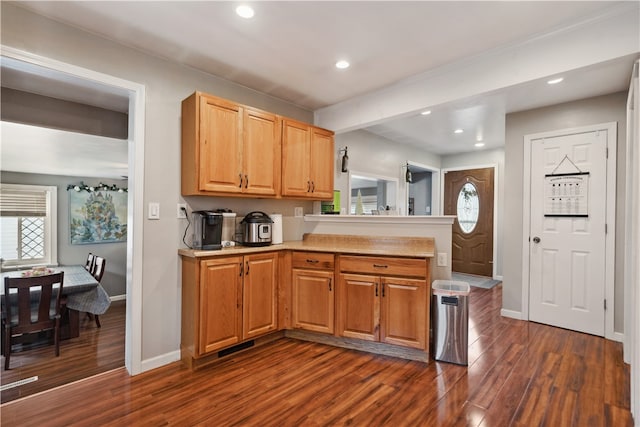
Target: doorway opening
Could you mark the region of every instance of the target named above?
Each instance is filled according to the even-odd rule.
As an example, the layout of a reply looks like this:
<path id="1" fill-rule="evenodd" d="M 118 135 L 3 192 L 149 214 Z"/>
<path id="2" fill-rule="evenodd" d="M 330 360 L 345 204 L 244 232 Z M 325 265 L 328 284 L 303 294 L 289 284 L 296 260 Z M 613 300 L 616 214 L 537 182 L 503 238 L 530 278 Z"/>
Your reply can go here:
<path id="1" fill-rule="evenodd" d="M 145 89 L 143 85 L 94 71 L 15 49 L 10 47 L 1 46 L 1 56 L 22 62 L 29 70 L 40 69 L 62 76 L 67 87 L 73 87 L 83 90 L 101 88 L 106 96 L 126 96 L 128 104 L 128 168 L 127 185 L 128 189 L 127 216 L 128 221 L 126 267 L 126 307 L 124 364 L 129 374 L 134 375 L 142 372 L 141 326 L 142 276 L 143 200 L 144 177 L 143 173 L 144 163 Z"/>

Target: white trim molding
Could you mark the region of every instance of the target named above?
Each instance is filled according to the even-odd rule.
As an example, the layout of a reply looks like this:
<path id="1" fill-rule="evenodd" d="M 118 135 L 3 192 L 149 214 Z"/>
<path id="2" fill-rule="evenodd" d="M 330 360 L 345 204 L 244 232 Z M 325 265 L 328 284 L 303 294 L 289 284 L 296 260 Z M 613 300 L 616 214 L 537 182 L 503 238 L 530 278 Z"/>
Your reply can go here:
<path id="1" fill-rule="evenodd" d="M 605 299 L 609 301 L 605 315 L 605 339 L 615 340 L 614 326 L 615 312 L 615 235 L 616 226 L 615 207 L 616 183 L 617 133 L 617 122 L 606 123 L 525 135 L 524 140 L 523 189 L 522 266 L 522 290 L 521 311 L 523 320 L 529 320 L 529 312 L 530 244 L 529 239 L 531 220 L 530 215 L 531 203 L 531 154 L 532 140 L 556 137 L 570 134 L 603 131 L 607 131 L 607 146 L 608 150 L 606 178 L 606 189 L 607 199 L 605 203 L 606 208 L 606 222 L 608 230 L 605 237 Z"/>
<path id="2" fill-rule="evenodd" d="M 145 116 L 145 86 L 141 84 L 31 53 L 6 46 L 1 44 L 0 49 L 1 55 L 21 61 L 65 73 L 78 79 L 100 83 L 110 86 L 116 91 L 127 93 L 129 97 L 129 116 L 128 217 L 126 293 L 127 304 L 125 340 L 125 366 L 130 374 L 134 375 L 142 372 L 142 293 L 143 279 L 142 275 L 143 247 L 144 156 Z"/>

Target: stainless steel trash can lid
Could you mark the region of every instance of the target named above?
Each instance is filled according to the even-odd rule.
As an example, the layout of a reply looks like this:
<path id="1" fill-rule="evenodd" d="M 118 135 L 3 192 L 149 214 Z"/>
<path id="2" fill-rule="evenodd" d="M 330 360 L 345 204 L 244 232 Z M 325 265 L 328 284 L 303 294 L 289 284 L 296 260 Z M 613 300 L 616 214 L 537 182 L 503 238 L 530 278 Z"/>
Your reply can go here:
<path id="1" fill-rule="evenodd" d="M 468 296 L 470 292 L 470 286 L 467 282 L 447 280 L 435 280 L 432 284 L 432 293 L 435 295 L 457 295 Z"/>

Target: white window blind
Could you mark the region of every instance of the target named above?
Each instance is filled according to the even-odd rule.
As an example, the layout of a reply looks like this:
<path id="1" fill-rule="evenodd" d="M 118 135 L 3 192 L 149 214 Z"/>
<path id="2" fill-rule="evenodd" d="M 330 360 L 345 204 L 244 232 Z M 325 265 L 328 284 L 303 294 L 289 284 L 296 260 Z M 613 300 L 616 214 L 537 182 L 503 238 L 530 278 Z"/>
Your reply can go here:
<path id="1" fill-rule="evenodd" d="M 47 216 L 47 192 L 43 190 L 30 191 L 20 190 L 18 191 L 1 186 L 0 189 L 0 216 L 15 217 L 24 217 Z"/>

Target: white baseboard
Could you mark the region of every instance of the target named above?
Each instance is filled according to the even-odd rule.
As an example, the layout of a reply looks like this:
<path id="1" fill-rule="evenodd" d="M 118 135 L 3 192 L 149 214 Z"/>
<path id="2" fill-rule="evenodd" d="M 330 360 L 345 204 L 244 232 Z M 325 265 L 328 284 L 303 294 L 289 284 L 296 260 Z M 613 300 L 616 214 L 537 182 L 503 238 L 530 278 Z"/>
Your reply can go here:
<path id="1" fill-rule="evenodd" d="M 175 362 L 180 360 L 180 350 L 176 350 L 159 356 L 154 357 L 150 359 L 143 360 L 141 363 L 141 373 Z"/>
<path id="2" fill-rule="evenodd" d="M 509 310 L 505 309 L 501 309 L 501 316 L 515 319 L 520 320 L 522 320 L 522 313 L 519 311 Z"/>
<path id="3" fill-rule="evenodd" d="M 497 275 L 493 277 L 494 280 L 498 280 L 503 281 L 503 276 L 501 275 Z"/>
<path id="4" fill-rule="evenodd" d="M 126 300 L 126 294 L 124 294 L 120 295 L 110 296 L 110 300 L 113 302 L 113 301 L 117 301 Z"/>
<path id="5" fill-rule="evenodd" d="M 624 334 L 619 332 L 615 332 L 614 330 L 613 336 L 607 338 L 613 341 L 619 342 L 623 342 L 624 340 Z"/>

